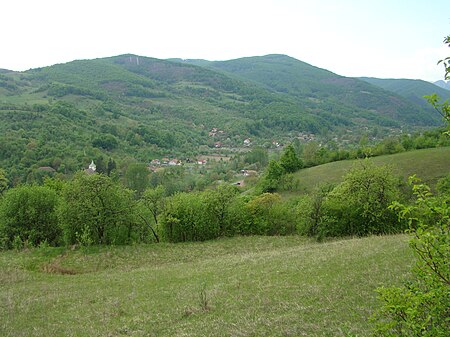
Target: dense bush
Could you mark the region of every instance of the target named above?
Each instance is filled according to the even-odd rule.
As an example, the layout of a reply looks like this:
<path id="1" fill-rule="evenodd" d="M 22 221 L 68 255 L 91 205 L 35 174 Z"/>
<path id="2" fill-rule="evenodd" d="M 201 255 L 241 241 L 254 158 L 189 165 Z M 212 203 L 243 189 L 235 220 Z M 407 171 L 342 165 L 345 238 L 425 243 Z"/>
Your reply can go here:
<path id="1" fill-rule="evenodd" d="M 218 237 L 219 233 L 219 228 L 217 223 L 209 223 L 207 215 L 204 212 L 204 204 L 200 193 L 179 193 L 167 199 L 165 210 L 161 218 L 160 224 L 163 231 L 163 236 L 165 240 L 172 242 L 195 241 L 202 241 Z"/>
<path id="2" fill-rule="evenodd" d="M 383 305 L 375 317 L 377 321 L 377 333 L 382 336 L 428 336 L 432 337 L 447 336 L 450 329 L 450 312 L 449 308 L 450 296 L 450 194 L 446 193 L 439 196 L 432 195 L 428 186 L 416 182 L 413 188 L 416 199 L 415 204 L 409 206 L 398 203 L 394 203 L 392 207 L 398 212 L 399 216 L 407 220 L 409 224 L 409 232 L 413 235 L 410 244 L 417 258 L 417 263 L 413 270 L 414 277 L 412 281 L 401 287 L 378 288 Z"/>
<path id="3" fill-rule="evenodd" d="M 218 226 L 218 236 L 231 236 L 236 234 L 238 221 L 233 216 L 232 207 L 234 206 L 234 202 L 239 192 L 236 186 L 220 185 L 214 190 L 212 190 L 202 193 L 202 197 L 204 205 L 204 209 L 203 214 L 209 218 L 209 222 L 215 226 Z"/>
<path id="4" fill-rule="evenodd" d="M 66 243 L 71 244 L 77 243 L 88 244 L 124 244 L 132 241 L 136 231 L 137 223 L 133 210 L 132 191 L 126 189 L 107 176 L 100 174 L 88 175 L 81 171 L 75 178 L 64 187 L 62 191 L 62 201 L 58 211 L 60 222 L 64 232 L 64 236 Z"/>
<path id="5" fill-rule="evenodd" d="M 283 235 L 292 234 L 297 230 L 295 225 L 296 221 L 295 214 L 292 207 L 286 202 L 282 202 L 280 195 L 269 193 L 265 193 L 256 197 L 247 203 L 246 207 L 251 219 L 251 225 L 247 234 L 270 235 Z"/>
<path id="6" fill-rule="evenodd" d="M 243 235 L 286 235 L 296 233 L 296 220 L 295 207 L 286 202 L 282 202 L 278 194 L 265 193 L 250 199 L 239 196 L 237 189 L 231 186 L 221 185 L 215 190 L 193 193 L 179 193 L 166 199 L 164 211 L 159 218 L 159 223 L 164 239 L 171 242 L 190 241 L 201 241 L 224 236 Z"/>
<path id="7" fill-rule="evenodd" d="M 6 192 L 0 205 L 0 236 L 2 239 L 4 248 L 11 248 L 14 243 L 23 242 L 35 246 L 40 244 L 45 241 L 49 244 L 54 245 L 59 244 L 61 231 L 57 220 L 56 209 L 58 201 L 56 192 L 47 187 L 39 186 L 22 186 L 11 189 Z"/>
<path id="8" fill-rule="evenodd" d="M 404 229 L 404 223 L 400 221 L 394 212 L 387 207 L 394 201 L 400 199 L 400 180 L 396 178 L 388 167 L 382 166 L 378 167 L 366 161 L 362 161 L 355 165 L 344 178 L 343 182 L 332 189 L 327 186 L 309 196 L 302 197 L 299 201 L 298 211 L 300 219 L 298 223 L 300 233 L 309 235 L 328 236 L 362 236 L 372 234 L 380 234 L 395 233 Z"/>
<path id="9" fill-rule="evenodd" d="M 327 218 L 319 227 L 321 234 L 327 236 L 340 236 L 353 235 L 362 236 L 372 234 L 385 234 L 398 232 L 404 229 L 402 223 L 398 221 L 396 214 L 388 208 L 391 203 L 399 198 L 399 179 L 393 176 L 391 169 L 385 166 L 376 166 L 365 161 L 351 169 L 342 182 L 328 194 L 325 204 Z"/>

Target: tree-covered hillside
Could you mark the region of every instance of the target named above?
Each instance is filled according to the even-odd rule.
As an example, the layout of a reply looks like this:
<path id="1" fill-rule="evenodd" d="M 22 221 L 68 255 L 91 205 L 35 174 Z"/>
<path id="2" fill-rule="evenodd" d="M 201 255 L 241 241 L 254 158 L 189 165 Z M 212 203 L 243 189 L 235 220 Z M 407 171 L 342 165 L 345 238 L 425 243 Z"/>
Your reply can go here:
<path id="1" fill-rule="evenodd" d="M 251 57 L 227 61 L 209 62 L 209 66 L 237 75 L 241 78 L 249 79 L 260 84 L 273 91 L 284 94 L 293 98 L 303 106 L 307 106 L 320 114 L 327 112 L 333 115 L 350 120 L 357 124 L 362 122 L 369 125 L 373 123 L 392 126 L 409 125 L 427 125 L 439 122 L 439 118 L 428 111 L 424 113 L 422 108 L 417 106 L 417 102 L 411 102 L 405 99 L 400 95 L 396 95 L 389 91 L 383 90 L 364 81 L 354 78 L 350 78 L 337 75 L 327 70 L 318 68 L 285 55 L 267 55 L 258 57 Z M 192 62 L 202 64 L 199 60 Z"/>
<path id="2" fill-rule="evenodd" d="M 148 162 L 157 157 L 188 157 L 212 151 L 217 147 L 239 150 L 249 138 L 253 145 L 270 146 L 273 142 L 288 143 L 303 132 L 330 138 L 353 130 L 356 135 L 371 129 L 390 131 L 436 125 L 440 120 L 424 109 L 388 92 L 359 80 L 338 76 L 286 56 L 275 55 L 216 63 L 197 61 L 198 65 L 187 62 L 162 60 L 132 55 L 122 55 L 103 59 L 82 60 L 21 72 L 2 70 L 0 74 L 0 167 L 6 170 L 9 180 L 14 184 L 55 170 L 63 174 L 69 174 L 86 167 L 93 158 L 105 170 L 109 159 L 115 160 L 122 171 L 132 161 Z"/>
<path id="3" fill-rule="evenodd" d="M 432 108 L 424 97 L 429 95 L 432 93 L 436 93 L 441 99 L 445 100 L 450 99 L 450 91 L 444 89 L 434 84 L 422 80 L 400 79 L 384 79 L 363 77 L 361 79 L 369 83 L 380 87 L 386 90 L 391 91 L 406 98 L 412 102 L 422 106 L 427 109 L 431 110 Z"/>

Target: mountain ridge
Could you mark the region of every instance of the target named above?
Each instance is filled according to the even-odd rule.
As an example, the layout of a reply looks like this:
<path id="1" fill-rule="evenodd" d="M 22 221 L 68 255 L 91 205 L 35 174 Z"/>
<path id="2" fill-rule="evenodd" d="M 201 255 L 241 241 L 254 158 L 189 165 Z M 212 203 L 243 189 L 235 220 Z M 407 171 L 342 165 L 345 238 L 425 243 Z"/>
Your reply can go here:
<path id="1" fill-rule="evenodd" d="M 432 83 L 422 80 L 400 79 L 383 79 L 377 78 L 361 77 L 361 79 L 367 82 L 378 86 L 382 88 L 396 93 L 425 108 L 432 109 L 424 97 L 435 93 L 444 100 L 450 99 L 450 92 Z"/>
<path id="2" fill-rule="evenodd" d="M 19 177 L 35 174 L 38 167 L 49 166 L 63 173 L 73 172 L 85 166 L 94 158 L 115 158 L 125 164 L 130 161 L 147 161 L 162 156 L 192 156 L 214 150 L 218 146 L 229 149 L 242 149 L 244 140 L 251 139 L 253 146 L 271 147 L 273 142 L 288 143 L 303 133 L 313 133 L 325 139 L 338 138 L 352 133 L 356 142 L 359 135 L 372 131 L 379 135 L 424 128 L 437 125 L 441 120 L 426 110 L 409 102 L 400 96 L 357 79 L 347 78 L 280 54 L 225 61 L 190 61 L 165 60 L 128 54 L 90 60 L 80 60 L 19 72 L 0 73 L 0 166 Z M 221 134 L 210 136 L 211 129 L 222 130 Z"/>

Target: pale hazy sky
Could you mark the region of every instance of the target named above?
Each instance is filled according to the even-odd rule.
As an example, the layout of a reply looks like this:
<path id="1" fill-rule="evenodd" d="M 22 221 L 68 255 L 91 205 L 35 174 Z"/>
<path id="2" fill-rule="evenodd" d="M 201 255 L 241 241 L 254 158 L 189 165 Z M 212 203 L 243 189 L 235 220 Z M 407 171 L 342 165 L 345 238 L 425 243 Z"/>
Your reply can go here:
<path id="1" fill-rule="evenodd" d="M 442 43 L 445 36 L 450 34 L 450 0 L 238 0 L 33 0 L 2 0 L 0 4 L 0 68 L 20 70 L 67 62 L 77 59 L 88 59 L 129 53 L 158 58 L 199 58 L 211 60 L 220 60 L 276 53 L 285 54 L 344 76 L 369 76 L 383 78 L 409 78 L 433 81 L 443 78 L 443 67 L 435 65 L 438 60 L 450 55 L 450 49 Z"/>

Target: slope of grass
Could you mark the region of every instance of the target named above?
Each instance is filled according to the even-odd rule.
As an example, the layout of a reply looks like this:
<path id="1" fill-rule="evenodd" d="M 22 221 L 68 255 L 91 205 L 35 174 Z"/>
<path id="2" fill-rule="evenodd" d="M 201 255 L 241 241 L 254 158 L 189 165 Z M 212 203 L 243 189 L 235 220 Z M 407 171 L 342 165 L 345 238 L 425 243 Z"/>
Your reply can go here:
<path id="1" fill-rule="evenodd" d="M 123 247 L 94 247 L 87 250 L 42 249 L 20 252 L 0 252 L 0 336 L 238 336 L 323 336 L 368 335 L 370 331 L 369 317 L 378 304 L 373 290 L 382 284 L 397 284 L 406 279 L 413 259 L 404 235 L 355 239 L 317 243 L 298 237 L 242 237 L 201 243 L 169 244 Z"/>
<path id="2" fill-rule="evenodd" d="M 446 175 L 450 172 L 450 147 L 444 147 L 440 148 L 424 149 L 370 158 L 368 160 L 377 165 L 391 165 L 395 174 L 405 178 L 414 174 L 428 184 L 434 185 L 438 180 Z M 344 175 L 359 161 L 357 160 L 347 160 L 345 161 L 333 162 L 318 166 L 305 169 L 298 171 L 295 175 L 300 181 L 299 187 L 297 191 L 291 191 L 287 194 L 291 195 L 296 192 L 309 192 L 315 187 L 320 184 L 329 183 L 339 183 Z"/>

